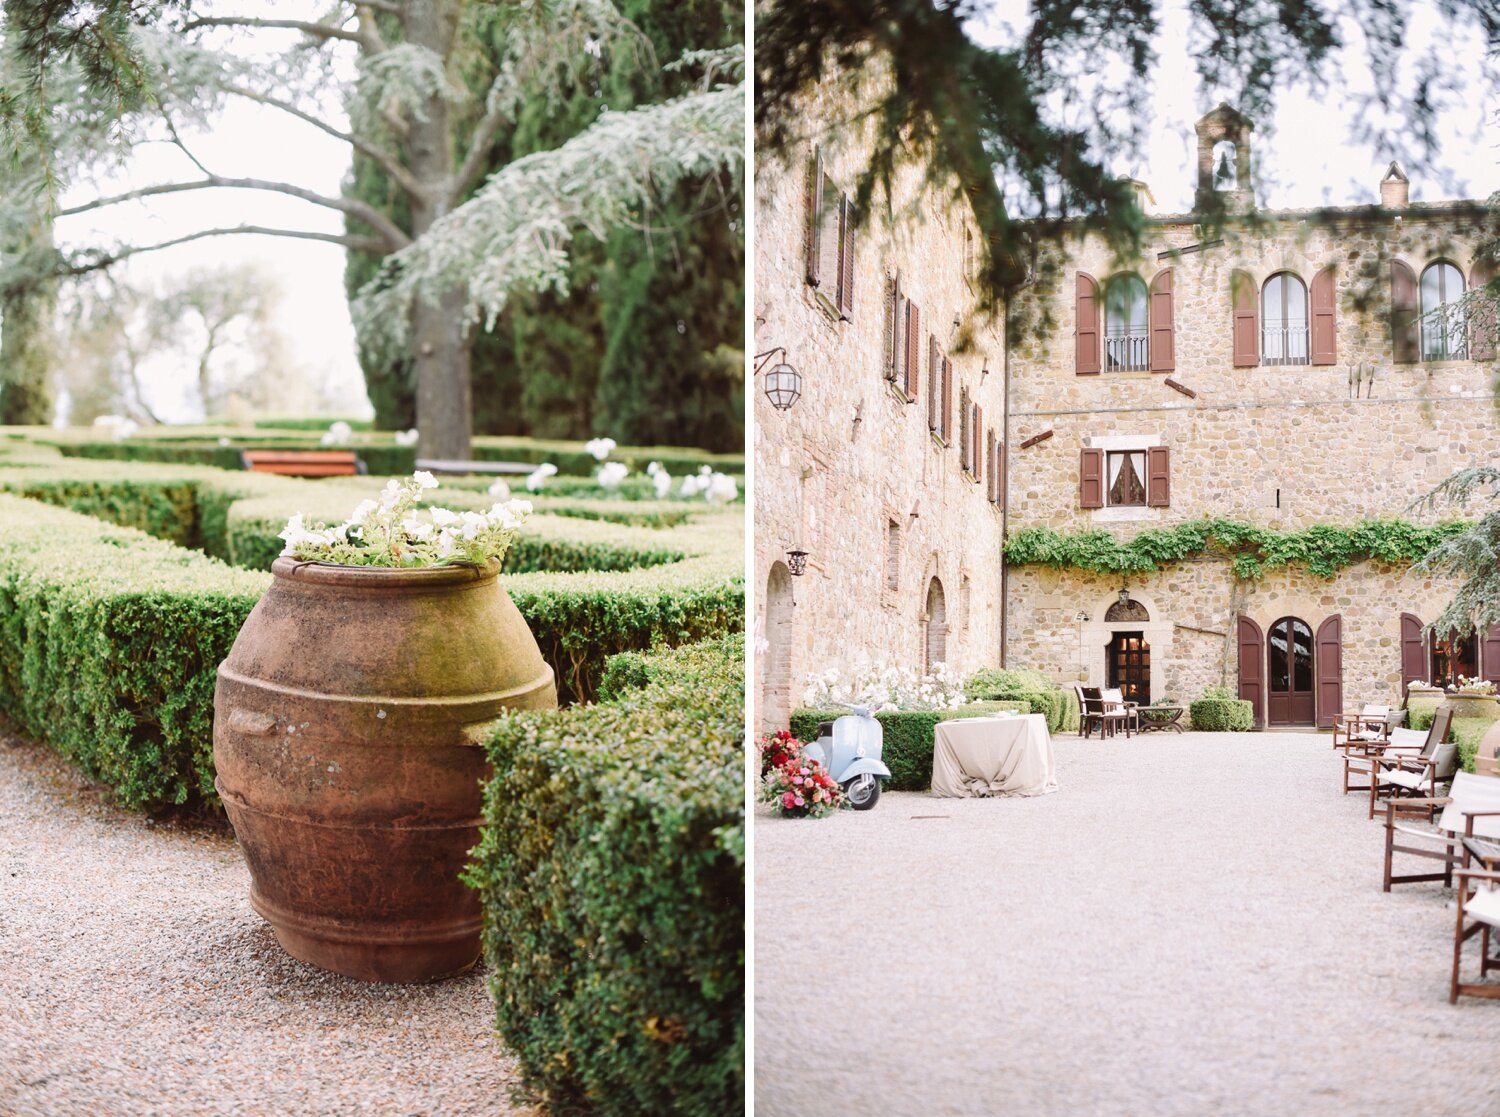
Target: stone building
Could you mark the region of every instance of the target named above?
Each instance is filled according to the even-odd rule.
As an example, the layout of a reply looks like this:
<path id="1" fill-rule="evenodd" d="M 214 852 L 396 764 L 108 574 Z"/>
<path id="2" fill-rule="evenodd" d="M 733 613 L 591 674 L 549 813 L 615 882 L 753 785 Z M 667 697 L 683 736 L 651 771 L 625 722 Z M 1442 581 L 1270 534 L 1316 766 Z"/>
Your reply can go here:
<path id="1" fill-rule="evenodd" d="M 1213 517 L 1280 531 L 1384 519 L 1433 520 L 1407 508 L 1460 466 L 1500 462 L 1493 323 L 1440 321 L 1423 315 L 1489 277 L 1476 252 L 1495 232 L 1488 210 L 1478 202 L 1410 204 L 1406 176 L 1392 163 L 1376 204 L 1273 212 L 1255 211 L 1251 124 L 1223 105 L 1199 122 L 1197 213 L 1218 206 L 1230 215 L 1216 226 L 1194 213 L 1150 217 L 1141 258 L 1119 262 L 1093 237 L 1064 245 L 1008 303 L 1013 329 L 1006 441 L 1011 447 L 1009 538 L 1038 527 L 1065 534 L 1097 530 L 1123 541 L 1143 531 Z M 1273 725 L 1328 724 L 1338 711 L 1366 701 L 1397 701 L 1407 683 L 1436 675 L 1500 677 L 1500 630 L 1439 641 L 1421 631 L 1450 599 L 1454 586 L 1416 575 L 1407 565 L 1364 560 L 1322 579 L 1298 564 L 1270 569 L 1259 579 L 1236 579 L 1230 560 L 1209 550 L 1145 575 L 1120 576 L 1013 563 L 1007 573 L 1007 665 L 1041 667 L 1060 681 L 1123 686 L 1139 699 L 1190 700 L 1221 683 L 1255 702 L 1259 720 Z"/>
<path id="2" fill-rule="evenodd" d="M 809 106 L 809 120 L 830 120 L 829 128 L 779 159 L 762 155 L 756 170 L 755 307 L 759 372 L 754 385 L 755 550 L 758 724 L 784 728 L 812 673 L 881 661 L 919 667 L 941 661 L 963 671 L 999 662 L 1002 597 L 1003 349 L 1000 316 L 982 311 L 974 280 L 975 231 L 970 214 L 926 189 L 917 173 L 898 176 L 888 197 L 877 191 L 868 221 L 852 221 L 852 192 L 868 151 L 857 130 L 835 126 L 836 104 L 831 95 Z M 800 374 L 800 398 L 783 411 L 766 396 L 764 379 L 785 364 Z"/>

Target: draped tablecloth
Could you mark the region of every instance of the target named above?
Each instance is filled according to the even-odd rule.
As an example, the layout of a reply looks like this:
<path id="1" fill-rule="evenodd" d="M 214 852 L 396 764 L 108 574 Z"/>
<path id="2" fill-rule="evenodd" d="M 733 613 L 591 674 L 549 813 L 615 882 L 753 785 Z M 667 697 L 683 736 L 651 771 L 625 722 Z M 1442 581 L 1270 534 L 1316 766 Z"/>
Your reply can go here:
<path id="1" fill-rule="evenodd" d="M 938 797 L 977 797 L 1045 794 L 1058 790 L 1052 745 L 1043 714 L 1021 716 L 960 719 L 938 722 L 935 731 L 931 792 Z"/>

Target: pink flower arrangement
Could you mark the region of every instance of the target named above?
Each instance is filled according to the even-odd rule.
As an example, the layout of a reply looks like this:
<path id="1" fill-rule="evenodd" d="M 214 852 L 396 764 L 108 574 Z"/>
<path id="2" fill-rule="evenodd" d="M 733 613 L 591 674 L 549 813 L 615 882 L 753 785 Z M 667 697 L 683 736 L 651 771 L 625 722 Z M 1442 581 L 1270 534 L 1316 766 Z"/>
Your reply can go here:
<path id="1" fill-rule="evenodd" d="M 840 809 L 846 803 L 843 790 L 817 761 L 801 756 L 800 750 L 785 759 L 783 763 L 771 768 L 763 779 L 762 799 L 773 804 L 784 817 L 824 817 Z"/>

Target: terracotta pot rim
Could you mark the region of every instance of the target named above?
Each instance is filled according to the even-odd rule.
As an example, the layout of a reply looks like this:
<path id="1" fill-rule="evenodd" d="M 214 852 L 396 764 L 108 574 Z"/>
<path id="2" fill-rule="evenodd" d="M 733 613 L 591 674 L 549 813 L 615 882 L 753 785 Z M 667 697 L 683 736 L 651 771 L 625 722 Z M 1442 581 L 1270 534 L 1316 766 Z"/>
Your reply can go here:
<path id="1" fill-rule="evenodd" d="M 434 588 L 469 585 L 495 578 L 499 572 L 499 563 L 492 561 L 481 567 L 465 564 L 452 564 L 442 566 L 405 568 L 338 564 L 281 556 L 272 565 L 272 575 L 307 583 L 352 587 L 383 588 L 413 587 Z"/>

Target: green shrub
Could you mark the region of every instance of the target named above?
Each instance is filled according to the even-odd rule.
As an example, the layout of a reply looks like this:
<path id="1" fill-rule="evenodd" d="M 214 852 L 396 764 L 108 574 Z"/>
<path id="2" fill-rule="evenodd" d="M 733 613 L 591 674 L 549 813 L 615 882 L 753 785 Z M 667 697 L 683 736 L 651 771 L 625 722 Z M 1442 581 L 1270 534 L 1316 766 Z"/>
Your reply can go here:
<path id="1" fill-rule="evenodd" d="M 44 740 L 94 778 L 109 784 L 122 804 L 148 810 L 213 803 L 212 708 L 216 669 L 269 580 L 265 575 L 241 571 L 126 528 L 109 527 L 90 517 L 0 494 L 0 706 L 24 732 Z"/>
<path id="2" fill-rule="evenodd" d="M 1457 743 L 1462 770 L 1473 772 L 1477 751 L 1483 737 L 1490 727 L 1495 724 L 1492 720 L 1484 718 L 1454 718 L 1450 724 L 1449 739 Z M 1437 708 L 1435 704 L 1431 707 L 1408 710 L 1408 721 L 1410 728 L 1426 732 L 1431 727 Z"/>
<path id="3" fill-rule="evenodd" d="M 1025 703 L 1029 712 L 1042 714 L 1046 717 L 1049 732 L 1077 731 L 1079 727 L 1079 713 L 1077 697 L 1071 688 L 1056 688 L 1046 673 L 1030 668 L 987 668 L 973 673 L 965 683 L 965 696 L 976 701 L 1010 700 Z"/>
<path id="4" fill-rule="evenodd" d="M 299 417 L 255 419 L 253 426 L 259 431 L 291 431 L 300 432 L 313 431 L 324 432 L 335 422 L 342 421 L 355 431 L 367 432 L 373 430 L 373 421 L 368 419 Z"/>
<path id="5" fill-rule="evenodd" d="M 1204 731 L 1227 731 L 1238 732 L 1251 730 L 1254 725 L 1254 707 L 1251 702 L 1228 697 L 1224 688 L 1211 688 L 1206 697 L 1189 703 L 1189 716 L 1192 729 Z M 1225 696 L 1218 696 L 1221 690 Z"/>
<path id="6" fill-rule="evenodd" d="M 465 879 L 480 892 L 485 914 L 484 940 L 498 1029 L 518 1057 L 526 1084 L 544 1097 L 549 1110 L 560 1113 L 724 1115 L 744 1112 L 744 775 L 742 639 L 658 655 L 617 658 L 607 674 L 614 702 L 559 711 L 518 713 L 501 721 L 487 743 L 495 774 L 485 790 L 485 830 Z"/>
<path id="7" fill-rule="evenodd" d="M 1023 703 L 1012 701 L 975 702 L 955 710 L 919 711 L 884 711 L 875 715 L 883 730 L 883 761 L 893 774 L 887 784 L 888 789 L 918 791 L 930 788 L 935 728 L 938 722 L 951 719 L 989 716 L 1001 711 L 1031 712 Z M 792 712 L 789 728 L 794 736 L 808 742 L 817 738 L 819 722 L 835 719 L 849 712 L 843 709 L 823 710 L 800 708 Z"/>

